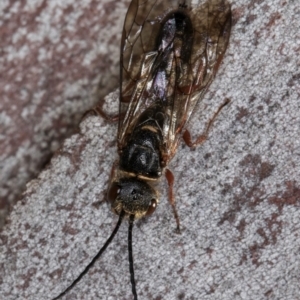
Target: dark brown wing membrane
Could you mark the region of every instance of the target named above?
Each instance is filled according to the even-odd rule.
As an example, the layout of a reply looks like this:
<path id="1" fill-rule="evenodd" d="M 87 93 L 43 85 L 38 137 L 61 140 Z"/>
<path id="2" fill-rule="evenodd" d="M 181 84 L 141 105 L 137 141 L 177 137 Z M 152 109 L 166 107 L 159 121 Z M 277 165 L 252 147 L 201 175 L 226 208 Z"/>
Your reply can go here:
<path id="1" fill-rule="evenodd" d="M 122 39 L 121 52 L 121 79 L 120 116 L 118 138 L 119 150 L 125 145 L 127 135 L 131 133 L 141 113 L 150 107 L 158 104 L 164 107 L 165 117 L 165 124 L 163 129 L 166 152 L 164 156 L 169 160 L 175 154 L 179 138 L 197 103 L 203 96 L 207 88 L 213 79 L 227 47 L 231 28 L 231 11 L 229 3 L 225 0 L 209 0 L 202 4 L 194 3 L 198 1 L 170 0 L 132 0 L 125 21 Z"/>

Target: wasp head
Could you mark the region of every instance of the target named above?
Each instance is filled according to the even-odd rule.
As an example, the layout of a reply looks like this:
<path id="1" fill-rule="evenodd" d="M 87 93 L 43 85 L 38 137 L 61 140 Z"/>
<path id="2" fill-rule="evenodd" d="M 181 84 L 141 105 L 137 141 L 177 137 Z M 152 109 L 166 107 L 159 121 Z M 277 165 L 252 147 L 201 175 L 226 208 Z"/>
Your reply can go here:
<path id="1" fill-rule="evenodd" d="M 146 182 L 136 178 L 122 178 L 117 182 L 112 182 L 109 188 L 108 193 L 108 201 L 111 202 L 112 209 L 116 214 L 120 215 L 121 212 L 124 211 L 126 215 L 134 215 L 136 219 L 143 217 L 143 216 L 152 214 L 155 210 L 158 202 L 158 196 L 156 191 Z"/>

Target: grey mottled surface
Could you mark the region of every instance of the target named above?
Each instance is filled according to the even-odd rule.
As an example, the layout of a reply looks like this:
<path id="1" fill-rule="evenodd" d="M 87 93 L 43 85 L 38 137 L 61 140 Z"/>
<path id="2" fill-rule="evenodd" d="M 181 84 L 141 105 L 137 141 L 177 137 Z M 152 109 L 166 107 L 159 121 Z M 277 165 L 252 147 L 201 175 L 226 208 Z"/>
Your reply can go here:
<path id="1" fill-rule="evenodd" d="M 182 235 L 174 234 L 175 223 L 167 198 L 165 181 L 161 186 L 161 202 L 154 215 L 136 224 L 133 234 L 135 269 L 139 299 L 203 299 L 208 300 L 257 299 L 300 299 L 299 233 L 300 176 L 299 155 L 300 110 L 299 93 L 300 10 L 298 1 L 269 0 L 261 1 L 239 0 L 232 3 L 234 22 L 230 45 L 218 74 L 193 119 L 193 134 L 201 132 L 209 118 L 227 96 L 232 102 L 223 109 L 213 127 L 208 140 L 194 151 L 182 146 L 170 166 L 174 173 L 177 204 L 182 226 Z M 0 299 L 51 299 L 62 291 L 83 269 L 103 244 L 117 222 L 117 217 L 112 214 L 106 204 L 98 204 L 104 197 L 111 165 L 116 157 L 115 139 L 117 127 L 95 117 L 90 117 L 81 124 L 81 131 L 66 140 L 49 165 L 36 179 L 28 184 L 25 196 L 15 207 L 1 235 L 0 262 Z M 127 258 L 127 225 L 125 222 L 115 240 L 95 267 L 65 299 L 132 299 Z M 114 96 L 110 95 L 111 101 L 116 104 Z M 109 111 L 117 108 L 112 105 Z"/>
<path id="2" fill-rule="evenodd" d="M 4 223 L 5 218 L 12 206 L 21 196 L 27 182 L 36 177 L 52 155 L 59 147 L 64 138 L 71 135 L 76 129 L 83 113 L 88 109 L 94 106 L 96 102 L 118 86 L 120 37 L 125 14 L 129 0 L 77 0 L 55 1 L 36 0 L 14 1 L 2 0 L 0 4 L 0 159 L 0 229 Z"/>

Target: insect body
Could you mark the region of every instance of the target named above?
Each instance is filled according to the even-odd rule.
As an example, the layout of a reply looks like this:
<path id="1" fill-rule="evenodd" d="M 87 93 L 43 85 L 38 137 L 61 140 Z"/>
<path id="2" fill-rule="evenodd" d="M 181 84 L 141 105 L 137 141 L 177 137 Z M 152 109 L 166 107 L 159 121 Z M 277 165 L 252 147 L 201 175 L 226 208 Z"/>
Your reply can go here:
<path id="1" fill-rule="evenodd" d="M 121 47 L 121 77 L 118 140 L 118 149 L 119 157 L 112 170 L 108 192 L 108 199 L 111 203 L 112 210 L 120 216 L 116 228 L 106 243 L 92 261 L 68 289 L 55 299 L 59 298 L 71 289 L 88 271 L 110 243 L 118 229 L 124 216 L 129 217 L 129 229 L 128 242 L 132 291 L 135 299 L 137 299 L 134 279 L 131 234 L 134 220 L 153 213 L 158 203 L 158 193 L 155 188 L 155 184 L 165 172 L 170 186 L 170 200 L 179 230 L 179 219 L 176 210 L 172 191 L 173 177 L 171 172 L 166 167 L 174 155 L 182 136 L 188 145 L 195 145 L 203 140 L 203 135 L 193 144 L 186 126 L 197 103 L 201 99 L 213 79 L 222 59 L 228 44 L 231 25 L 231 11 L 229 3 L 225 0 L 209 0 L 201 5 L 194 0 L 133 0 L 129 6 L 124 25 Z M 207 132 L 218 111 L 208 125 Z"/>

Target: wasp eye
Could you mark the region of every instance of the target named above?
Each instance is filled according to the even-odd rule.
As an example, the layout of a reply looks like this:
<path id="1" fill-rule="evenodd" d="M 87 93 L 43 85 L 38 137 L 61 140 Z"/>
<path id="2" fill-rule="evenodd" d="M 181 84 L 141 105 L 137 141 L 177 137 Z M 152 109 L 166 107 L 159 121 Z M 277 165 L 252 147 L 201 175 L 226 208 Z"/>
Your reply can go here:
<path id="1" fill-rule="evenodd" d="M 157 206 L 157 201 L 156 199 L 152 199 L 147 211 L 145 215 L 151 215 L 155 210 Z"/>
<path id="2" fill-rule="evenodd" d="M 109 203 L 110 201 L 112 204 L 120 193 L 120 187 L 118 183 L 117 182 L 113 182 L 108 191 L 108 195 L 107 195 Z"/>

